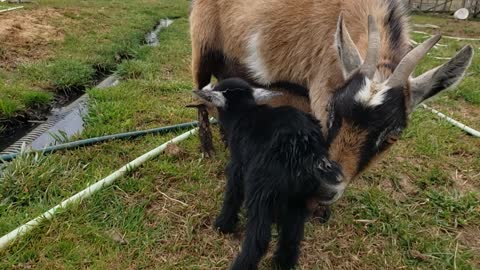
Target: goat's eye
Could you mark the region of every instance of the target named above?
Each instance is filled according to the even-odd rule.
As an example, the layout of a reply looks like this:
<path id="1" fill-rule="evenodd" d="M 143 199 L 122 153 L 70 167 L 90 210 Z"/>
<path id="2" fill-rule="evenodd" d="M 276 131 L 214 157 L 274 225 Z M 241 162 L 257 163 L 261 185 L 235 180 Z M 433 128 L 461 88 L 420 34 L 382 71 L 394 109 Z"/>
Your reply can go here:
<path id="1" fill-rule="evenodd" d="M 386 142 L 390 144 L 395 144 L 393 143 L 397 142 L 399 137 L 397 136 L 395 136 L 391 135 L 393 136 L 388 136 Z"/>
<path id="2" fill-rule="evenodd" d="M 379 141 L 377 143 L 377 147 L 380 149 L 385 149 L 385 148 L 390 146 L 394 144 L 399 138 L 399 136 L 395 135 L 388 135 L 385 137 L 382 138 L 384 139 L 379 139 Z"/>

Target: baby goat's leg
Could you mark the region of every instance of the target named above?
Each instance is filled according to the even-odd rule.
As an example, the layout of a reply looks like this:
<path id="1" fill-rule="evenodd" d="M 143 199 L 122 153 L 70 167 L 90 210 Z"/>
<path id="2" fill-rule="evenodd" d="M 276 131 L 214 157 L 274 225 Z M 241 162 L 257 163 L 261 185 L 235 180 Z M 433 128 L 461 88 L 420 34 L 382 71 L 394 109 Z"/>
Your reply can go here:
<path id="1" fill-rule="evenodd" d="M 268 249 L 269 243 L 271 239 L 271 227 L 273 220 L 273 209 L 270 207 L 271 203 L 263 203 L 259 200 L 257 200 L 248 202 L 249 208 L 248 206 L 247 215 L 248 219 L 246 225 L 245 238 L 242 244 L 241 251 L 231 268 L 231 270 L 256 270 L 261 259 L 264 256 Z"/>
<path id="2" fill-rule="evenodd" d="M 241 167 L 235 161 L 230 161 L 226 169 L 227 179 L 227 184 L 222 208 L 221 212 L 217 218 L 215 222 L 215 227 L 219 229 L 223 233 L 233 233 L 236 225 L 238 221 L 238 215 L 241 205 L 243 201 L 243 178 L 241 174 Z"/>
<path id="3" fill-rule="evenodd" d="M 279 238 L 277 248 L 273 260 L 274 269 L 283 270 L 289 270 L 293 269 L 297 263 L 300 252 L 300 243 L 303 239 L 304 233 L 304 225 L 309 212 L 307 209 L 299 205 L 295 207 L 289 207 L 284 214 L 279 217 L 278 226 L 280 231 L 279 234 Z"/>

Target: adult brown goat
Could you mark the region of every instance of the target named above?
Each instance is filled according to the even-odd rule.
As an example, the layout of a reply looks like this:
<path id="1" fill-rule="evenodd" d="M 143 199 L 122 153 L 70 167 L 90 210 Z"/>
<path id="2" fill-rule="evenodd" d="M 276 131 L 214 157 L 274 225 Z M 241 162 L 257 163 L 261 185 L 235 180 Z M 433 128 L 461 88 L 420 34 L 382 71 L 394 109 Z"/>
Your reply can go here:
<path id="1" fill-rule="evenodd" d="M 467 46 L 445 64 L 414 78 L 410 76 L 418 63 L 439 40 L 439 36 L 432 37 L 414 49 L 410 47 L 408 19 L 401 0 L 193 0 L 190 18 L 192 46 L 193 75 L 195 87 L 200 90 L 209 83 L 212 75 L 221 80 L 230 77 L 241 77 L 253 84 L 288 89 L 287 94 L 275 97 L 266 102 L 275 105 L 292 105 L 305 111 L 311 111 L 323 124 L 323 132 L 329 145 L 330 157 L 341 166 L 345 184 L 364 170 L 377 157 L 396 141 L 406 126 L 408 116 L 418 104 L 459 82 L 470 64 L 473 56 L 473 47 Z"/>

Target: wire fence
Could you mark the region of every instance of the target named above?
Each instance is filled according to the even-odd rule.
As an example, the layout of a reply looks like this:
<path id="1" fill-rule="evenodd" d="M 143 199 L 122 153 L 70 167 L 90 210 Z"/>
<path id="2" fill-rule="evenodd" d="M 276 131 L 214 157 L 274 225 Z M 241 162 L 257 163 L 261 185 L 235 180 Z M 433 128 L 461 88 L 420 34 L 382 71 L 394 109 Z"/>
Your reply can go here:
<path id="1" fill-rule="evenodd" d="M 480 13 L 480 0 L 405 0 L 408 4 L 411 10 L 415 11 L 430 12 L 453 12 L 461 8 L 467 8 L 470 12 L 470 17 L 478 17 Z"/>

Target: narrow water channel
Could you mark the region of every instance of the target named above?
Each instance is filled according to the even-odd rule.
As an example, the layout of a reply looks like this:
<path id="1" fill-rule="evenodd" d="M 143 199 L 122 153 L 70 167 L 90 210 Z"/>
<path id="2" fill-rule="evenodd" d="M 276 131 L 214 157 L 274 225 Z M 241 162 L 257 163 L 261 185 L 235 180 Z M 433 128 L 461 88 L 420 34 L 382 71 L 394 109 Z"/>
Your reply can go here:
<path id="1" fill-rule="evenodd" d="M 51 111 L 46 121 L 42 123 L 30 123 L 17 128 L 4 137 L 0 137 L 0 154 L 10 154 L 19 152 L 23 144 L 35 150 L 43 149 L 47 146 L 56 144 L 59 140 L 67 139 L 82 132 L 84 127 L 83 117 L 88 113 L 88 95 L 84 94 L 75 98 L 67 105 L 60 107 L 54 107 Z M 159 32 L 173 23 L 172 19 L 161 19 L 152 31 L 145 35 L 145 40 L 146 46 L 159 46 Z M 111 87 L 119 83 L 119 77 L 114 73 L 99 83 L 96 87 L 101 89 Z"/>

